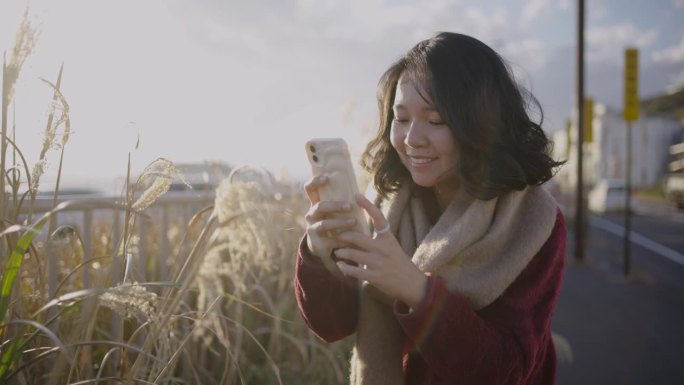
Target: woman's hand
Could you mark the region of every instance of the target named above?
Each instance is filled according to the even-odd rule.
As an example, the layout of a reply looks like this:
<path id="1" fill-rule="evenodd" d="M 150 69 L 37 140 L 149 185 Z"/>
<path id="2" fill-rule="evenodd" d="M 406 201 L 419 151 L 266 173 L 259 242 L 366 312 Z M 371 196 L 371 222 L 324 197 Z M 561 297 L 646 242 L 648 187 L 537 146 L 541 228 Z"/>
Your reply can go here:
<path id="1" fill-rule="evenodd" d="M 305 217 L 306 222 L 307 246 L 312 253 L 320 258 L 329 258 L 333 249 L 348 246 L 348 244 L 339 240 L 337 236 L 340 231 L 348 230 L 354 227 L 356 223 L 356 219 L 349 217 L 343 218 L 335 215 L 338 214 L 350 214 L 352 207 L 350 202 L 321 201 L 318 190 L 329 181 L 326 176 L 319 176 L 311 179 L 303 186 L 310 201 L 311 205 Z"/>
<path id="2" fill-rule="evenodd" d="M 416 308 L 425 296 L 427 284 L 427 278 L 423 272 L 418 269 L 404 252 L 394 235 L 389 231 L 377 234 L 372 238 L 356 231 L 345 231 L 336 237 L 341 241 L 348 243 L 352 247 L 343 247 L 335 250 L 335 255 L 344 261 L 338 261 L 337 265 L 345 275 L 368 281 L 372 285 L 391 297 L 402 301 L 412 308 Z M 374 228 L 379 229 L 384 229 L 388 223 L 381 211 L 362 195 L 358 194 L 356 198 L 356 203 L 367 212 L 373 222 Z M 355 262 L 357 266 L 344 262 Z"/>

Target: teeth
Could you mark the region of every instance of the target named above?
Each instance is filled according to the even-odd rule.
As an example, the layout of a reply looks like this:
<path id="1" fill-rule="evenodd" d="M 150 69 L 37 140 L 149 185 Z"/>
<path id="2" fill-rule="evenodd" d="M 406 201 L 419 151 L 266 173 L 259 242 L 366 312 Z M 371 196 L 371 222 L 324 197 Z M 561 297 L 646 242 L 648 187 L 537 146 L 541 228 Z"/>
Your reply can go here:
<path id="1" fill-rule="evenodd" d="M 411 161 L 416 164 L 423 164 L 428 163 L 434 160 L 434 158 L 419 158 L 411 157 Z"/>

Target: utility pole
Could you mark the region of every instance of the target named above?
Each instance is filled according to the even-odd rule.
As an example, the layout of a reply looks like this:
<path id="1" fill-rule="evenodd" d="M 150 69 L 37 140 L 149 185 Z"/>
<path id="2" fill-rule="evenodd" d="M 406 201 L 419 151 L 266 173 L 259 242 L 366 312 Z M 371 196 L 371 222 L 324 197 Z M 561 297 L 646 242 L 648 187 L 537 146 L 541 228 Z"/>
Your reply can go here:
<path id="1" fill-rule="evenodd" d="M 577 118 L 577 173 L 576 194 L 575 233 L 575 258 L 579 261 L 583 261 L 585 256 L 584 212 L 583 169 L 583 151 L 584 129 L 584 29 L 585 25 L 584 14 L 585 13 L 584 0 L 578 0 L 577 15 L 577 98 L 577 109 L 578 113 Z"/>
<path id="2" fill-rule="evenodd" d="M 630 275 L 631 271 L 630 239 L 631 235 L 631 210 L 632 174 L 632 122 L 638 120 L 639 116 L 638 77 L 638 59 L 639 51 L 635 48 L 626 48 L 624 56 L 624 119 L 626 123 L 626 151 L 625 156 L 626 160 L 625 189 L 625 230 L 623 252 L 623 271 L 626 276 Z"/>

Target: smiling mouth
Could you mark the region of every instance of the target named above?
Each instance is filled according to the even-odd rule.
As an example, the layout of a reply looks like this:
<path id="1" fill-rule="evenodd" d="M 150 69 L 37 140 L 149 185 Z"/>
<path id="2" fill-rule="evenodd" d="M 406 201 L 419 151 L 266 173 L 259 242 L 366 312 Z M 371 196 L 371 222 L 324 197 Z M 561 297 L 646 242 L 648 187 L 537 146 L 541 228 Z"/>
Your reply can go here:
<path id="1" fill-rule="evenodd" d="M 408 156 L 409 159 L 412 165 L 419 166 L 428 164 L 432 162 L 438 158 L 430 157 L 422 157 Z"/>

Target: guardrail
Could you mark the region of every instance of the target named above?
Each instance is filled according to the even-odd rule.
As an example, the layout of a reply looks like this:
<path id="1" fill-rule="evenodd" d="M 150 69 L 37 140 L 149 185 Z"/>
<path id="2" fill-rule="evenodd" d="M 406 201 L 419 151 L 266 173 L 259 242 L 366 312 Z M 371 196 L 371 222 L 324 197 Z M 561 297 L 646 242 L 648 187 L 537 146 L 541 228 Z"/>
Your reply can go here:
<path id="1" fill-rule="evenodd" d="M 100 196 L 74 195 L 59 197 L 56 204 L 69 202 L 65 207 L 51 214 L 49 229 L 39 233 L 33 241 L 46 241 L 43 255 L 47 255 L 47 268 L 45 273 L 50 297 L 56 297 L 60 289 L 59 252 L 50 243 L 53 234 L 64 228 L 63 225 L 70 225 L 81 239 L 83 251 L 82 258 L 72 272 L 80 274 L 82 289 L 88 289 L 97 286 L 113 286 L 124 282 L 124 262 L 133 260 L 125 258 L 118 250 L 123 231 L 126 212 L 120 196 Z M 128 271 L 128 282 L 167 282 L 176 278 L 169 276 L 169 260 L 182 267 L 186 257 L 180 251 L 177 256 L 181 261 L 171 254 L 171 247 L 167 234 L 173 221 L 183 223 L 183 230 L 187 230 L 187 224 L 194 215 L 206 206 L 213 204 L 215 194 L 213 189 L 209 191 L 171 191 L 161 196 L 141 214 L 137 214 L 135 230 L 140 239 L 133 266 L 125 266 Z M 91 282 L 91 264 L 103 255 L 94 255 L 93 246 L 94 228 L 100 221 L 110 221 L 109 233 L 111 262 L 107 282 Z M 55 207 L 52 197 L 37 197 L 31 206 L 25 200 L 19 208 L 20 222 L 24 220 L 31 209 L 34 222 Z M 111 340 L 123 343 L 123 323 L 120 315 L 112 314 L 109 332 Z M 154 271 L 148 270 L 148 252 L 144 247 L 156 233 L 158 238 L 150 241 L 158 242 L 159 248 Z M 49 326 L 55 333 L 59 327 L 59 318 Z M 54 317 L 58 310 L 52 307 L 48 312 L 48 317 Z M 112 357 L 113 362 L 118 362 L 119 352 L 113 352 Z M 9 201 L 9 210 L 14 213 L 13 201 Z M 149 272 L 155 275 L 151 281 L 148 276 Z M 157 227 L 159 231 L 150 231 Z"/>
<path id="2" fill-rule="evenodd" d="M 187 224 L 193 215 L 205 207 L 212 204 L 214 199 L 214 192 L 180 191 L 173 191 L 161 196 L 136 219 L 137 234 L 141 240 L 134 264 L 129 272 L 130 279 L 139 282 L 148 282 L 147 269 L 149 254 L 145 247 L 150 241 L 149 237 L 158 235 L 158 239 L 151 240 L 159 245 L 159 267 L 155 274 L 155 281 L 169 281 L 169 266 L 166 262 L 171 249 L 167 235 L 172 220 Z M 125 213 L 121 196 L 89 196 L 67 196 L 59 197 L 57 204 L 69 201 L 68 205 L 51 216 L 50 230 L 54 231 L 64 225 L 72 226 L 76 231 L 83 244 L 83 259 L 80 263 L 86 263 L 93 258 L 93 235 L 94 226 L 103 221 L 111 221 L 111 239 L 112 273 L 113 282 L 121 282 L 123 270 L 124 256 L 120 255 L 118 250 L 123 230 Z M 48 286 L 50 294 L 55 294 L 57 287 L 57 253 L 49 247 L 47 251 L 48 263 Z M 32 207 L 34 221 L 54 208 L 52 197 L 37 197 Z M 81 274 L 83 288 L 91 288 L 92 284 L 88 268 L 83 268 Z M 36 236 L 36 240 L 49 241 L 48 230 Z M 18 212 L 25 218 L 29 209 L 26 201 Z M 11 200 L 9 209 L 14 210 Z"/>

